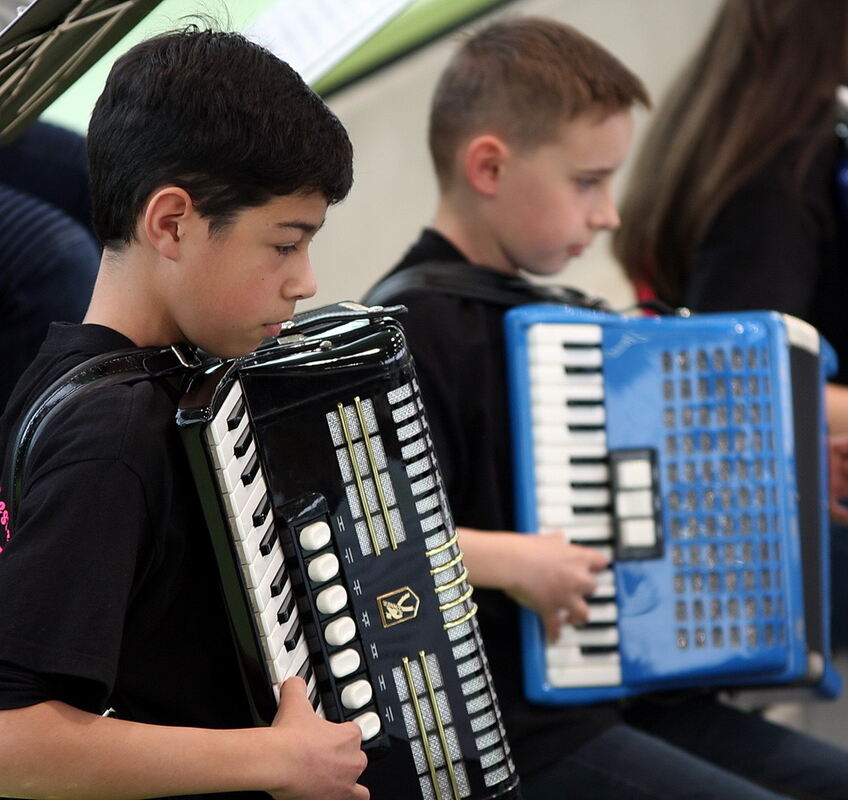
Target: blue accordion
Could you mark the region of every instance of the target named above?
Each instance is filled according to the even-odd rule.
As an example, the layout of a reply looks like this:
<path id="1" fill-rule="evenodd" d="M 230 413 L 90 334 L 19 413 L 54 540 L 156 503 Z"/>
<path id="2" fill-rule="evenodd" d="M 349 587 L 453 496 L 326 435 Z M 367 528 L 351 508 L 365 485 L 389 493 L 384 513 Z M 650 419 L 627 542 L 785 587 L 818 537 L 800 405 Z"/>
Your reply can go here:
<path id="1" fill-rule="evenodd" d="M 823 395 L 824 377 L 836 368 L 834 352 L 809 324 L 775 312 L 636 318 L 554 304 L 520 306 L 506 313 L 505 327 L 514 451 L 517 529 L 528 533 L 562 531 L 570 541 L 605 550 L 612 561 L 590 601 L 589 621 L 580 627 L 563 624 L 557 643 L 546 642 L 539 617 L 522 609 L 525 691 L 531 702 L 559 705 L 589 703 L 651 691 L 698 686 L 804 685 L 830 697 L 840 692 L 840 680 L 830 663 L 827 480 Z"/>

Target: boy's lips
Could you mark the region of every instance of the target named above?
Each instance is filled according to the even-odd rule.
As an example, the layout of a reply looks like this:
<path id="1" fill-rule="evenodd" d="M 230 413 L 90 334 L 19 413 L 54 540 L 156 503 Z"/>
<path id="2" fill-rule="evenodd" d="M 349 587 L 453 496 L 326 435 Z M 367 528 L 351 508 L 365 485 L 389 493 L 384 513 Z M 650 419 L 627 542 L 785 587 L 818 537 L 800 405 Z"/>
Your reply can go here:
<path id="1" fill-rule="evenodd" d="M 581 255 L 584 249 L 584 247 L 580 245 L 573 245 L 568 247 L 568 252 L 570 256 L 575 257 Z"/>
<path id="2" fill-rule="evenodd" d="M 263 326 L 268 333 L 270 337 L 278 337 L 281 331 L 283 322 L 277 322 L 275 323 L 268 323 Z"/>

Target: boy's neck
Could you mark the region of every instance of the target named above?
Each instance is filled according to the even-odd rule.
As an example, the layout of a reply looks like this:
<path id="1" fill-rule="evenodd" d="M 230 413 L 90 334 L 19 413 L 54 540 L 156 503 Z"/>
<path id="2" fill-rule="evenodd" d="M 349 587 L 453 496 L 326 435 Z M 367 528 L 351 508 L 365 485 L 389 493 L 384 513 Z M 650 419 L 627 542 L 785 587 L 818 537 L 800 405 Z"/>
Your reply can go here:
<path id="1" fill-rule="evenodd" d="M 139 347 L 166 346 L 181 340 L 170 317 L 159 301 L 142 259 L 130 247 L 126 252 L 116 253 L 107 249 L 103 254 L 91 301 L 82 323 L 103 325 L 123 334 Z"/>
<path id="2" fill-rule="evenodd" d="M 518 270 L 508 262 L 491 233 L 486 223 L 467 211 L 470 205 L 461 201 L 455 201 L 446 195 L 441 195 L 431 227 L 455 246 L 468 260 L 476 265 L 495 271 L 511 275 L 518 274 Z"/>

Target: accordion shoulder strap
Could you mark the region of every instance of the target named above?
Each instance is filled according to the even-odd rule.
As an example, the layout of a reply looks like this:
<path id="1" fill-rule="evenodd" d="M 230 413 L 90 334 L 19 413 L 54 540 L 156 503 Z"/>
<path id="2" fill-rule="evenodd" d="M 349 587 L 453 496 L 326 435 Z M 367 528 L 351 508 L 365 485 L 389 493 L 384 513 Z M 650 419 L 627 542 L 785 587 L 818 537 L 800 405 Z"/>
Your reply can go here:
<path id="1" fill-rule="evenodd" d="M 465 262 L 424 262 L 391 274 L 374 286 L 366 295 L 363 302 L 369 305 L 380 305 L 392 300 L 407 291 L 426 291 L 463 297 L 505 307 L 542 302 L 557 303 L 605 310 L 606 302 L 599 298 L 594 298 L 574 288 L 561 286 L 535 284 L 519 277 L 507 277 L 488 269 Z"/>
<path id="2" fill-rule="evenodd" d="M 71 399 L 103 386 L 155 378 L 178 378 L 199 367 L 201 363 L 196 353 L 176 346 L 165 348 L 130 348 L 96 356 L 71 369 L 48 386 L 28 408 L 10 437 L 3 465 L 2 486 L 8 487 L 8 511 L 13 521 L 21 497 L 29 454 L 45 423 L 61 407 Z"/>

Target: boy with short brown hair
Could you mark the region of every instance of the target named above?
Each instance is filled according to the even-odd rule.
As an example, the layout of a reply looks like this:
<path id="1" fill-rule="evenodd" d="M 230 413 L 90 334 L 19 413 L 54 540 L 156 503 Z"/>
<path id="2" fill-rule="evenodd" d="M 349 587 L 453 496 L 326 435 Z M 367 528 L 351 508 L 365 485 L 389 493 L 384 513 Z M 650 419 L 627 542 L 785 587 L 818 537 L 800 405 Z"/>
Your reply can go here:
<path id="1" fill-rule="evenodd" d="M 633 126 L 631 106 L 650 102 L 641 81 L 612 55 L 575 29 L 551 20 L 519 17 L 497 21 L 480 29 L 462 44 L 438 82 L 431 109 L 429 140 L 440 191 L 434 220 L 395 268 L 367 296 L 366 303 L 403 303 L 410 311 L 403 317 L 448 495 L 478 603 L 480 623 L 526 800 L 600 798 L 775 797 L 752 780 L 811 789 L 808 775 L 815 774 L 815 792 L 834 798 L 848 775 L 848 760 L 839 751 L 705 700 L 681 705 L 671 716 L 689 733 L 677 740 L 688 751 L 626 725 L 615 703 L 578 708 L 533 707 L 523 696 L 517 603 L 539 612 L 549 636 L 555 639 L 563 619 L 579 624 L 588 618 L 585 597 L 593 592 L 607 561 L 597 551 L 569 543 L 560 535 L 525 536 L 514 532 L 512 475 L 502 319 L 511 297 L 552 299 L 520 274 L 555 275 L 590 245 L 596 234 L 620 224 L 610 185 L 629 148 Z"/>

